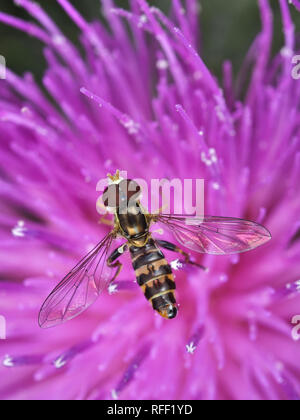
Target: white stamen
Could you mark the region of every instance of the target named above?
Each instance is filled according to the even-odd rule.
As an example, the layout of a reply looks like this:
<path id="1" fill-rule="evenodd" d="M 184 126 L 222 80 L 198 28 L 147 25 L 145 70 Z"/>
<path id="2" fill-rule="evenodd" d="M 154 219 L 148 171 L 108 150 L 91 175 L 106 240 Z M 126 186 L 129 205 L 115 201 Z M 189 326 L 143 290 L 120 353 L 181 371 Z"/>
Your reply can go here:
<path id="1" fill-rule="evenodd" d="M 108 288 L 108 291 L 109 295 L 112 295 L 118 292 L 118 285 L 116 284 L 110 284 Z"/>
<path id="2" fill-rule="evenodd" d="M 281 56 L 285 58 L 291 58 L 293 55 L 293 50 L 286 46 L 282 48 L 280 52 Z"/>
<path id="3" fill-rule="evenodd" d="M 121 121 L 121 122 L 126 129 L 127 129 L 129 134 L 131 135 L 136 134 L 139 132 L 140 128 L 140 124 L 136 123 L 132 120 L 127 120 L 129 121 Z"/>
<path id="4" fill-rule="evenodd" d="M 161 70 L 165 70 L 169 68 L 169 64 L 167 60 L 161 59 L 162 60 L 158 60 L 156 64 L 158 69 Z"/>
<path id="5" fill-rule="evenodd" d="M 54 361 L 54 366 L 57 368 L 55 369 L 60 369 L 64 366 L 65 366 L 67 362 L 62 357 L 58 358 L 58 359 Z"/>
<path id="6" fill-rule="evenodd" d="M 3 366 L 8 367 L 14 367 L 13 359 L 8 355 L 7 354 L 4 358 L 3 362 Z"/>
<path id="7" fill-rule="evenodd" d="M 180 261 L 179 259 L 172 261 L 171 264 L 170 263 L 172 269 L 177 271 L 178 270 L 183 267 L 183 265 Z"/>
<path id="8" fill-rule="evenodd" d="M 186 345 L 186 347 L 187 353 L 191 354 L 195 354 L 194 353 L 196 349 L 196 347 L 195 347 L 193 342 L 192 342 L 188 345 Z"/>
<path id="9" fill-rule="evenodd" d="M 212 149 L 209 149 L 209 153 L 211 157 L 211 161 L 214 163 L 217 163 L 218 161 L 216 150 L 214 148 L 210 148 Z"/>
<path id="10" fill-rule="evenodd" d="M 220 190 L 220 184 L 216 182 L 213 182 L 212 184 L 212 188 L 217 191 Z"/>
<path id="11" fill-rule="evenodd" d="M 13 236 L 18 237 L 24 237 L 27 230 L 25 227 L 25 222 L 21 220 L 17 222 L 17 224 L 11 231 Z"/>
<path id="12" fill-rule="evenodd" d="M 203 152 L 201 154 L 201 159 L 203 163 L 207 166 L 212 166 L 213 161 L 211 159 L 207 158 L 206 154 L 207 153 Z"/>
<path id="13" fill-rule="evenodd" d="M 145 23 L 147 23 L 148 19 L 146 15 L 141 15 L 139 19 L 138 27 L 140 28 L 144 26 Z"/>
<path id="14" fill-rule="evenodd" d="M 57 45 L 62 45 L 66 42 L 66 38 L 64 36 L 60 35 L 54 35 L 52 38 L 53 43 Z"/>
<path id="15" fill-rule="evenodd" d="M 112 397 L 114 400 L 118 400 L 118 395 L 116 390 L 112 390 L 111 393 Z"/>

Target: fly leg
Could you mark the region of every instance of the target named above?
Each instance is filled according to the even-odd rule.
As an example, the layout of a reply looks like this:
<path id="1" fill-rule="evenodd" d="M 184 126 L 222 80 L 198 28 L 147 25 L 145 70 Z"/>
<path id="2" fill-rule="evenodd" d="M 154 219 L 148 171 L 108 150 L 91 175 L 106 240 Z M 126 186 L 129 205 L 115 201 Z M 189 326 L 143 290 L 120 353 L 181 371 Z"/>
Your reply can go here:
<path id="1" fill-rule="evenodd" d="M 123 267 L 123 264 L 118 261 L 117 260 L 128 250 L 128 246 L 126 242 L 125 244 L 115 250 L 110 256 L 107 260 L 107 265 L 111 268 L 117 268 L 116 272 L 110 283 L 113 283 L 119 275 L 120 274 Z"/>
<path id="2" fill-rule="evenodd" d="M 161 247 L 170 251 L 178 253 L 184 256 L 184 263 L 187 264 L 195 266 L 205 271 L 208 271 L 207 267 L 205 267 L 191 260 L 189 254 L 184 251 L 176 245 L 169 242 L 160 240 L 156 240 L 156 243 Z"/>

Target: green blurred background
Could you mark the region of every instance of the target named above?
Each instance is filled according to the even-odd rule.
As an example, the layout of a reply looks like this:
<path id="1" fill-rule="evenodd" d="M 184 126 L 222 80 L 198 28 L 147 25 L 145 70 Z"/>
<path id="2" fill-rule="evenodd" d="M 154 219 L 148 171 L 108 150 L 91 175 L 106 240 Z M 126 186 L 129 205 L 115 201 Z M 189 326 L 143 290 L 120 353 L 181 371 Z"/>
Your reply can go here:
<path id="1" fill-rule="evenodd" d="M 239 68 L 251 43 L 260 30 L 261 24 L 256 0 L 200 0 L 202 10 L 200 20 L 202 31 L 202 56 L 209 67 L 216 75 L 220 76 L 222 62 L 227 58 L 233 62 L 235 73 Z M 6 57 L 8 66 L 18 74 L 30 70 L 40 79 L 43 73 L 45 65 L 42 52 L 43 46 L 40 42 L 0 23 L 0 54 Z M 63 30 L 66 35 L 77 42 L 78 30 L 59 6 L 55 0 L 37 0 Z M 100 16 L 100 0 L 72 0 L 72 2 L 87 19 L 92 20 Z M 270 0 L 274 13 L 274 42 L 273 49 L 275 53 L 282 47 L 283 39 L 282 26 L 278 0 Z M 1 0 L 0 11 L 27 19 L 32 19 L 20 8 L 15 6 L 12 0 Z M 167 12 L 172 0 L 148 1 Z M 300 30 L 300 12 L 299 14 L 291 4 L 290 8 L 296 27 Z M 115 1 L 119 6 L 124 8 L 128 6 L 128 1 L 124 0 Z"/>

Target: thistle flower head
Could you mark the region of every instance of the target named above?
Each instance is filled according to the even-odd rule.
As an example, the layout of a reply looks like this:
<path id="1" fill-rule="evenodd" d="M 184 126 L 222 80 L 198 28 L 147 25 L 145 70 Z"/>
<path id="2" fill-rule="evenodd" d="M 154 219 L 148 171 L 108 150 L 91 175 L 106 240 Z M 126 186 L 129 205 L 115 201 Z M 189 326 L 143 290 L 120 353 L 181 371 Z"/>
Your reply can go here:
<path id="1" fill-rule="evenodd" d="M 34 18 L 35 23 L 0 13 L 0 20 L 44 42 L 47 68 L 40 87 L 29 72 L 22 78 L 7 69 L 7 81 L 0 81 L 0 230 L 0 313 L 7 321 L 7 339 L 0 344 L 0 399 L 300 399 L 299 342 L 293 341 L 291 320 L 300 310 L 299 284 L 300 268 L 299 216 L 300 136 L 300 84 L 291 77 L 291 59 L 296 50 L 294 31 L 287 0 L 280 0 L 286 44 L 279 54 L 271 59 L 272 14 L 268 0 L 258 1 L 262 19 L 262 31 L 253 42 L 236 84 L 229 61 L 224 64 L 224 81 L 219 83 L 206 66 L 198 52 L 198 9 L 196 0 L 173 2 L 172 20 L 143 0 L 133 0 L 129 11 L 116 8 L 112 0 L 102 0 L 103 12 L 109 28 L 98 21 L 88 23 L 67 0 L 56 0 L 79 28 L 82 55 L 40 6 L 28 0 L 17 1 Z M 239 257 L 193 256 L 210 270 L 206 273 L 174 262 L 180 309 L 179 317 L 173 321 L 164 320 L 154 314 L 134 280 L 134 274 L 126 257 L 122 280 L 114 284 L 86 313 L 69 323 L 52 330 L 41 331 L 36 322 L 42 301 L 69 269 L 108 232 L 109 227 L 100 222 L 95 208 L 97 181 L 117 168 L 126 169 L 131 178 L 206 179 L 206 214 L 241 217 L 264 223 L 272 233 L 273 241 L 260 249 Z M 158 226 L 156 235 L 166 235 Z"/>

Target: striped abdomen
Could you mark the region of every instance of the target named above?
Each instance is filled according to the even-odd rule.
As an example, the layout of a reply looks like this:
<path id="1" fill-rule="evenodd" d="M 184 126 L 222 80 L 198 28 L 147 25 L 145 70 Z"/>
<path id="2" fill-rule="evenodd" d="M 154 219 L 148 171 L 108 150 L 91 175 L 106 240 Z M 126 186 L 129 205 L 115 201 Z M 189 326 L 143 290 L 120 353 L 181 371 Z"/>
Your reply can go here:
<path id="1" fill-rule="evenodd" d="M 154 240 L 150 239 L 144 247 L 139 247 L 131 246 L 130 249 L 133 265 L 136 275 L 138 284 L 140 285 L 145 295 L 146 299 L 152 303 L 153 309 L 157 311 L 162 317 L 169 319 L 175 318 L 178 312 L 176 303 L 175 292 L 176 287 L 172 270 L 165 258 L 163 254 L 157 246 Z"/>

